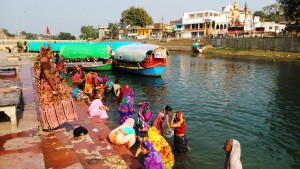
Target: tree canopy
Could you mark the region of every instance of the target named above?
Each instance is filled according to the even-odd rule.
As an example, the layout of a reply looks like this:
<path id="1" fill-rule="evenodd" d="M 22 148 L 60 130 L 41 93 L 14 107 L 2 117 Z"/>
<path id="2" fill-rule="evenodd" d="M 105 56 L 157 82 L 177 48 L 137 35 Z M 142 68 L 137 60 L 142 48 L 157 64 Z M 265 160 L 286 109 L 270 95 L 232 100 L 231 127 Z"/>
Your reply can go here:
<path id="1" fill-rule="evenodd" d="M 149 25 L 153 24 L 153 20 L 152 19 L 148 14 L 143 8 L 137 8 L 133 6 L 132 5 L 129 9 L 125 10 L 122 12 L 120 22 L 123 29 L 126 25 L 137 26 L 146 27 L 144 26 Z"/>
<path id="2" fill-rule="evenodd" d="M 76 39 L 74 35 L 73 37 L 70 33 L 64 32 L 60 32 L 59 36 L 58 34 L 58 39 L 63 40 L 75 40 Z"/>
<path id="3" fill-rule="evenodd" d="M 277 2 L 279 2 L 283 7 L 285 18 L 292 21 L 298 21 L 299 23 L 300 19 L 300 0 L 277 0 Z"/>
<path id="4" fill-rule="evenodd" d="M 98 30 L 93 28 L 93 26 L 82 26 L 81 29 L 81 35 L 79 37 L 83 39 L 87 39 L 89 38 L 96 39 L 98 36 Z"/>
<path id="5" fill-rule="evenodd" d="M 268 5 L 262 8 L 262 11 L 255 11 L 253 15 L 255 16 L 259 16 L 260 17 L 260 21 L 267 22 L 273 21 L 278 22 L 284 21 L 285 19 L 282 14 L 283 11 L 282 6 L 281 4 L 277 3 L 269 5 Z"/>
<path id="6" fill-rule="evenodd" d="M 14 37 L 15 35 L 14 34 L 10 34 L 6 28 L 2 29 L 3 33 L 7 36 L 10 37 Z"/>
<path id="7" fill-rule="evenodd" d="M 114 39 L 118 39 L 120 28 L 120 24 L 118 23 L 109 23 L 108 26 L 109 31 L 108 36 Z"/>

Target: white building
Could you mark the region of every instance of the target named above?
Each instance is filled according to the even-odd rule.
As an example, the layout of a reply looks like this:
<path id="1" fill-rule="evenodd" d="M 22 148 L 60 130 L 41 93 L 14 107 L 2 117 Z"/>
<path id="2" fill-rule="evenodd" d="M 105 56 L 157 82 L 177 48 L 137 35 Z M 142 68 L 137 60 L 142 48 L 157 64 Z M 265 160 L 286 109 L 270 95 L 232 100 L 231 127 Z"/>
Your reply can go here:
<path id="1" fill-rule="evenodd" d="M 232 19 L 230 15 L 232 5 L 228 5 L 228 6 L 222 8 L 222 11 L 220 12 L 209 10 L 205 11 L 191 12 L 184 13 L 182 20 L 182 22 L 184 29 L 183 34 L 183 38 L 195 38 L 207 36 L 212 36 L 225 35 L 227 32 L 230 25 L 230 23 Z M 253 14 L 247 8 L 245 9 L 239 9 L 240 16 L 239 19 L 240 21 L 244 26 L 245 33 L 248 32 L 250 33 L 254 26 L 253 23 Z"/>
<path id="2" fill-rule="evenodd" d="M 272 22 L 260 22 L 259 27 L 263 27 L 265 28 L 265 32 L 279 33 L 283 31 L 281 30 L 284 30 L 286 26 L 287 25 L 283 24 Z"/>
<path id="3" fill-rule="evenodd" d="M 215 11 L 207 10 L 209 11 L 204 11 L 192 12 L 184 13 L 184 15 L 182 19 L 182 23 L 184 30 L 182 36 L 184 38 L 194 38 L 206 36 L 207 34 L 215 32 L 216 22 L 220 17 L 220 13 Z"/>

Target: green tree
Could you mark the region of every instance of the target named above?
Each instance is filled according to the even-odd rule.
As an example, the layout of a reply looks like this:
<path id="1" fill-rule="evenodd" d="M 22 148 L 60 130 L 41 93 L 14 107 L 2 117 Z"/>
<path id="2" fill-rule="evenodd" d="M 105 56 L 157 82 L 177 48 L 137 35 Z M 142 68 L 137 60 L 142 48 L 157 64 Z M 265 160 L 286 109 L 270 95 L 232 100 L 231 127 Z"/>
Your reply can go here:
<path id="1" fill-rule="evenodd" d="M 59 36 L 58 34 L 58 39 L 63 40 L 75 40 L 76 39 L 74 35 L 73 37 L 70 33 L 64 32 L 60 32 Z"/>
<path id="2" fill-rule="evenodd" d="M 283 6 L 284 14 L 285 18 L 288 20 L 294 21 L 298 21 L 299 23 L 300 19 L 300 1 L 298 0 L 277 0 L 277 2 L 278 2 Z"/>
<path id="3" fill-rule="evenodd" d="M 113 38 L 114 39 L 118 39 L 119 35 L 120 28 L 120 24 L 118 23 L 109 23 L 108 25 L 108 29 L 109 31 L 108 36 Z"/>
<path id="4" fill-rule="evenodd" d="M 255 16 L 259 16 L 260 17 L 260 21 L 264 21 L 265 17 L 265 13 L 262 11 L 255 11 L 253 15 Z"/>
<path id="5" fill-rule="evenodd" d="M 89 38 L 96 39 L 98 36 L 98 30 L 93 28 L 93 26 L 82 26 L 81 29 L 81 35 L 79 37 L 83 39 L 87 39 Z"/>
<path id="6" fill-rule="evenodd" d="M 5 29 L 2 29 L 3 33 L 9 37 L 14 37 L 15 35 L 14 34 L 10 34 L 7 29 L 3 28 Z"/>
<path id="7" fill-rule="evenodd" d="M 31 33 L 26 33 L 26 39 L 34 40 L 35 39 L 35 35 Z"/>
<path id="8" fill-rule="evenodd" d="M 121 27 L 123 28 L 128 25 L 134 26 L 138 26 L 145 27 L 146 25 L 150 25 L 153 24 L 153 20 L 152 19 L 148 14 L 143 8 L 136 8 L 133 6 L 132 6 L 128 9 L 123 11 L 121 15 L 120 24 L 121 22 Z"/>
<path id="9" fill-rule="evenodd" d="M 278 3 L 273 4 L 269 5 L 268 5 L 262 8 L 262 11 L 258 11 L 254 12 L 254 16 L 260 16 L 260 21 L 268 22 L 273 21 L 278 22 L 283 21 L 285 20 L 282 14 L 281 13 L 283 12 L 282 7 L 282 5 Z"/>
<path id="10" fill-rule="evenodd" d="M 21 35 L 25 35 L 26 37 L 26 39 L 30 40 L 34 40 L 35 39 L 35 35 L 31 34 L 33 33 L 28 33 L 24 31 L 21 31 Z"/>

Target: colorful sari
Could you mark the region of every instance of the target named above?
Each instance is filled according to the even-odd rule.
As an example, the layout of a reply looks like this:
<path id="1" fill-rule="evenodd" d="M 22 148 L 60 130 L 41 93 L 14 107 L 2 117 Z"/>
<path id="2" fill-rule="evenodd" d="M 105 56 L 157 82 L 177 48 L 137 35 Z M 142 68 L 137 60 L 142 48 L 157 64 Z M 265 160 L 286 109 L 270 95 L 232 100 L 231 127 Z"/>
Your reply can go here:
<path id="1" fill-rule="evenodd" d="M 103 119 L 108 118 L 108 116 L 106 110 L 101 110 L 100 107 L 104 105 L 103 104 L 101 100 L 100 99 L 96 99 L 94 100 L 93 100 L 88 109 L 89 111 L 90 116 L 99 116 L 99 118 Z"/>
<path id="2" fill-rule="evenodd" d="M 148 102 L 143 102 L 141 106 L 139 111 L 138 118 L 137 126 L 139 131 L 144 132 L 148 131 L 149 127 L 150 127 L 152 122 L 151 120 L 152 116 L 152 113 L 149 107 L 149 106 Z"/>
<path id="3" fill-rule="evenodd" d="M 160 153 L 155 150 L 153 144 L 149 141 L 144 141 L 142 144 L 142 146 L 148 150 L 148 152 L 145 156 L 144 163 L 144 169 L 164 169 L 164 166 L 162 161 L 162 157 Z"/>
<path id="4" fill-rule="evenodd" d="M 174 119 L 176 123 L 182 124 L 180 125 L 182 126 L 174 128 L 174 152 L 183 153 L 188 152 L 188 150 L 187 143 L 188 145 L 187 139 L 185 135 L 186 124 L 182 113 L 181 112 L 177 112 L 176 119 Z"/>
<path id="5" fill-rule="evenodd" d="M 125 95 L 122 100 L 118 109 L 118 113 L 120 116 L 120 121 L 119 119 L 120 124 L 122 124 L 128 119 L 135 113 L 135 110 L 132 105 L 133 103 L 133 98 L 131 96 L 127 95 Z"/>
<path id="6" fill-rule="evenodd" d="M 57 71 L 59 72 L 60 78 L 61 80 L 65 80 L 66 78 L 67 71 L 66 66 L 64 61 L 60 61 L 56 66 Z"/>
<path id="7" fill-rule="evenodd" d="M 164 114 L 161 112 L 159 112 L 156 117 L 153 123 L 153 127 L 154 125 L 158 130 L 161 135 L 165 134 L 164 133 Z"/>
<path id="8" fill-rule="evenodd" d="M 68 93 L 60 82 L 59 75 L 54 67 L 53 63 L 50 62 L 48 58 L 44 57 L 47 52 L 51 51 L 51 48 L 46 49 L 42 47 L 40 53 L 35 62 L 33 69 L 33 73 L 35 77 L 35 88 L 37 96 L 38 101 L 38 115 L 39 113 L 38 119 L 40 120 L 42 129 L 47 130 L 55 129 L 65 122 L 74 120 L 78 119 L 75 106 L 71 98 Z M 55 87 L 59 93 L 58 95 L 54 95 L 52 91 L 53 91 L 48 81 L 50 80 L 54 83 Z M 51 79 L 47 79 L 43 72 L 46 68 L 50 70 L 51 75 L 50 76 Z"/>
<path id="9" fill-rule="evenodd" d="M 174 163 L 174 156 L 172 152 L 172 150 L 169 144 L 165 139 L 164 137 L 159 134 L 159 132 L 156 127 L 152 126 L 153 127 L 150 127 L 147 133 L 147 137 L 144 138 L 144 139 L 149 141 L 153 144 L 156 151 L 160 152 L 164 166 L 166 169 L 170 169 L 173 167 Z"/>
<path id="10" fill-rule="evenodd" d="M 126 83 L 121 89 L 119 95 L 117 99 L 119 103 L 120 102 L 121 102 L 124 96 L 129 92 L 130 88 Z"/>
<path id="11" fill-rule="evenodd" d="M 74 65 L 73 67 L 73 71 L 72 82 L 75 83 L 80 83 L 83 78 L 84 75 L 82 70 L 81 69 L 78 65 Z"/>
<path id="12" fill-rule="evenodd" d="M 95 75 L 91 73 L 88 73 L 85 78 L 85 81 L 84 92 L 89 94 L 90 96 L 94 96 L 94 87 L 95 89 L 94 81 Z"/>
<path id="13" fill-rule="evenodd" d="M 135 121 L 134 123 L 134 119 L 130 118 L 129 118 L 121 125 L 115 129 L 111 131 L 108 137 L 111 143 L 119 145 L 125 144 L 129 149 L 136 141 L 136 137 L 135 132 L 133 128 Z M 131 132 L 126 132 L 129 131 Z"/>

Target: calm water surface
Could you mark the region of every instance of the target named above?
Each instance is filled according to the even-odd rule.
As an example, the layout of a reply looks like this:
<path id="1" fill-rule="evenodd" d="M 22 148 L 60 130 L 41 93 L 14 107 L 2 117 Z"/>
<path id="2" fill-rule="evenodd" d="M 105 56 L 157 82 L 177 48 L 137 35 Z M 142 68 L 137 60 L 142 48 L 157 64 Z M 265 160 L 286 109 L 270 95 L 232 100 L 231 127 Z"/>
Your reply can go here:
<path id="1" fill-rule="evenodd" d="M 228 138 L 234 138 L 240 142 L 242 149 L 241 160 L 244 168 L 254 169 L 259 168 L 264 169 L 268 168 L 277 169 L 300 168 L 300 66 L 300 62 L 281 62 L 252 59 L 225 59 L 207 58 L 196 55 L 191 55 L 176 53 L 171 53 L 166 69 L 162 77 L 146 77 L 114 71 L 98 72 L 102 75 L 111 75 L 113 79 L 118 78 L 122 84 L 129 84 L 135 91 L 135 104 L 145 100 L 150 102 L 150 107 L 155 115 L 167 105 L 171 105 L 174 110 L 182 111 L 186 119 L 187 125 L 187 130 L 186 134 L 189 145 L 192 149 L 188 154 L 175 154 L 175 168 L 182 169 L 193 169 L 197 168 L 212 169 L 221 168 L 225 155 L 223 145 Z M 117 112 L 118 104 L 111 93 L 107 93 L 103 101 L 112 109 L 109 113 L 111 120 L 107 123 L 111 127 L 117 126 L 118 117 Z M 132 117 L 137 119 L 137 113 Z M 169 141 L 173 145 L 172 137 Z"/>

